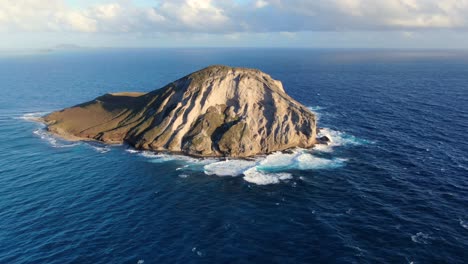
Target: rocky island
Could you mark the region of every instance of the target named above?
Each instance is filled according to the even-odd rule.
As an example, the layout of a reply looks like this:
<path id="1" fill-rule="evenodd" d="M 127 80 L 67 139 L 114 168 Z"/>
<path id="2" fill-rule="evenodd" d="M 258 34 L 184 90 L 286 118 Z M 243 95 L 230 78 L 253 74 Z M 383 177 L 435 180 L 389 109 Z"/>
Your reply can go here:
<path id="1" fill-rule="evenodd" d="M 258 70 L 215 65 L 190 74 L 161 88 L 148 93 L 118 93 L 106 94 L 88 102 L 48 114 L 41 119 L 47 126 L 49 131 L 69 140 L 95 140 L 113 144 L 125 142 L 137 149 L 174 152 L 203 157 L 248 157 L 297 147 L 310 148 L 316 143 L 316 117 L 312 112 L 285 93 L 281 82 Z"/>

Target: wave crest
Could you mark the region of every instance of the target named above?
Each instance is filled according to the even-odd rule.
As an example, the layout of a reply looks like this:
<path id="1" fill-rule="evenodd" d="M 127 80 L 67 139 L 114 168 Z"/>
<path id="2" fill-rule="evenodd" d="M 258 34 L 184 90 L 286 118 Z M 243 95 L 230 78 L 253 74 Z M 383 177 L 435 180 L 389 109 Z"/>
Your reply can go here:
<path id="1" fill-rule="evenodd" d="M 314 146 L 314 150 L 325 152 L 332 152 L 335 147 L 346 146 L 356 146 L 368 144 L 373 143 L 373 142 L 363 139 L 358 138 L 352 135 L 348 134 L 344 132 L 338 131 L 328 128 L 321 128 L 316 136 L 321 137 L 325 136 L 330 139 L 330 143 L 327 145 L 323 144 L 319 144 Z"/>
<path id="2" fill-rule="evenodd" d="M 256 161 L 238 160 L 227 160 L 225 161 L 221 161 L 208 164 L 204 166 L 204 173 L 208 175 L 227 176 L 237 176 L 241 175 L 246 171 L 256 166 Z"/>
<path id="3" fill-rule="evenodd" d="M 244 175 L 243 179 L 249 182 L 254 183 L 259 185 L 274 184 L 278 183 L 282 181 L 292 179 L 292 174 L 287 172 L 289 170 L 307 170 L 330 169 L 337 168 L 343 166 L 346 160 L 337 158 L 331 159 L 322 158 L 314 156 L 306 150 L 299 149 L 290 153 L 285 153 L 277 152 L 267 156 L 258 158 L 252 161 L 248 160 L 232 160 L 220 161 L 208 164 L 203 167 L 205 174 L 209 175 L 226 176 L 239 176 Z"/>
<path id="4" fill-rule="evenodd" d="M 22 115 L 22 116 L 16 118 L 28 121 L 37 121 L 38 119 L 39 118 L 47 114 L 49 112 L 34 112 L 30 113 L 27 113 Z"/>
<path id="5" fill-rule="evenodd" d="M 291 174 L 289 173 L 266 173 L 262 171 L 260 171 L 255 167 L 253 167 L 243 172 L 244 176 L 243 178 L 245 181 L 259 185 L 264 185 L 281 183 L 279 182 L 283 181 L 288 180 L 293 178 Z"/>
<path id="6" fill-rule="evenodd" d="M 72 142 L 60 139 L 48 132 L 44 129 L 40 128 L 42 129 L 37 129 L 33 131 L 33 134 L 46 141 L 53 147 L 58 148 L 65 148 L 72 147 L 76 146 L 80 144 L 79 142 Z"/>

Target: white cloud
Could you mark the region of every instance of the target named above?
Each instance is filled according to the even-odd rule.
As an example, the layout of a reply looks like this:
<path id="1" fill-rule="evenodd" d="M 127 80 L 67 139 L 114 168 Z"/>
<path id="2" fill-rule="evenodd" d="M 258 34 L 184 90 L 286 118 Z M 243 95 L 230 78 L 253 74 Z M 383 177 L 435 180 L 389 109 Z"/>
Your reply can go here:
<path id="1" fill-rule="evenodd" d="M 290 32 L 313 31 L 373 31 L 378 30 L 413 31 L 429 29 L 468 29 L 468 0 L 296 0 L 253 0 L 244 3 L 233 0 L 218 1 L 210 0 L 160 0 L 153 6 L 136 5 L 132 0 L 109 2 L 80 7 L 82 8 L 68 6 L 64 0 L 0 0 L 0 32 L 59 32 L 108 33 L 131 32 L 145 33 L 172 32 L 183 32 L 225 34 L 232 34 L 246 32 Z"/>
<path id="2" fill-rule="evenodd" d="M 112 3 L 110 4 L 106 4 L 98 5 L 92 8 L 92 11 L 97 18 L 104 19 L 104 20 L 111 19 L 115 18 L 123 12 L 123 9 L 120 4 Z"/>
<path id="3" fill-rule="evenodd" d="M 255 7 L 258 8 L 263 8 L 269 5 L 269 3 L 267 1 L 263 0 L 257 0 L 255 3 Z"/>
<path id="4" fill-rule="evenodd" d="M 214 5 L 214 2 L 210 0 L 173 0 L 171 1 L 163 1 L 161 5 L 157 9 L 162 15 L 171 20 L 171 25 L 169 26 L 175 30 L 192 30 L 204 32 L 209 31 L 222 31 L 223 27 L 229 22 L 229 18 L 225 14 L 223 9 Z"/>
<path id="5" fill-rule="evenodd" d="M 68 26 L 70 30 L 74 30 L 82 32 L 96 32 L 97 30 L 97 22 L 95 19 L 91 18 L 80 12 L 68 12 L 63 14 L 59 13 L 55 16 L 61 23 L 59 24 L 66 26 Z"/>
<path id="6" fill-rule="evenodd" d="M 448 29 L 459 28 L 466 29 L 468 26 L 468 0 L 319 0 L 315 1 L 299 0 L 268 0 L 270 4 L 280 10 L 284 16 L 289 15 L 292 17 L 300 13 L 306 22 L 302 24 L 302 30 L 368 30 L 391 29 L 395 30 L 416 29 Z"/>
<path id="7" fill-rule="evenodd" d="M 151 22 L 155 22 L 156 23 L 161 22 L 165 20 L 165 17 L 164 17 L 156 12 L 155 9 L 151 8 L 150 8 L 146 10 L 146 15 Z"/>

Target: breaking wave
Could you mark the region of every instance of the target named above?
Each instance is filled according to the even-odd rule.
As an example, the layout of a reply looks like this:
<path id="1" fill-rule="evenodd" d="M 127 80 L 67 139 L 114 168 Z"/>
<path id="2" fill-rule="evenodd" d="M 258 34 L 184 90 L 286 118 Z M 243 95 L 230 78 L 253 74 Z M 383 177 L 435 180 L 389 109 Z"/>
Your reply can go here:
<path id="1" fill-rule="evenodd" d="M 342 146 L 355 146 L 374 143 L 368 140 L 361 139 L 349 134 L 344 132 L 338 131 L 328 128 L 320 128 L 317 132 L 317 136 L 320 137 L 327 136 L 330 140 L 330 144 L 326 145 L 315 145 L 314 150 L 322 152 L 332 152 L 335 147 Z M 319 106 L 310 106 L 307 108 L 316 114 L 318 120 L 322 119 L 322 117 L 329 117 L 334 115 L 327 112 L 323 113 L 322 111 L 326 108 Z"/>
<path id="2" fill-rule="evenodd" d="M 317 145 L 312 150 L 296 149 L 288 153 L 279 152 L 249 160 L 237 159 L 230 159 L 222 160 L 218 158 L 208 158 L 202 159 L 183 155 L 164 153 L 157 153 L 149 151 L 141 151 L 130 148 L 126 149 L 126 152 L 147 158 L 150 163 L 163 163 L 171 161 L 175 162 L 182 163 L 176 170 L 181 172 L 185 177 L 187 171 L 194 171 L 203 172 L 207 175 L 226 176 L 236 177 L 242 176 L 245 181 L 259 185 L 275 184 L 293 179 L 293 174 L 289 171 L 294 170 L 319 170 L 339 168 L 345 165 L 347 159 L 338 157 L 332 158 L 317 157 L 317 153 L 324 152 L 332 152 L 335 147 L 351 145 L 359 145 L 368 143 L 368 141 L 360 139 L 346 133 L 326 128 L 322 128 L 319 132 L 318 136 L 327 136 L 331 141 L 329 145 Z M 53 146 L 59 148 L 72 147 L 82 144 L 82 142 L 72 142 L 61 139 L 49 133 L 43 127 L 34 131 L 34 134 L 45 140 Z M 110 151 L 112 147 L 104 145 L 89 143 L 87 146 L 100 153 L 106 153 Z M 45 112 L 23 114 L 21 119 L 32 121 L 45 114 Z M 321 107 L 310 108 L 315 111 L 322 109 Z"/>
<path id="3" fill-rule="evenodd" d="M 307 108 L 316 113 L 321 111 L 322 110 L 326 108 L 319 106 L 308 106 Z"/>
<path id="4" fill-rule="evenodd" d="M 108 152 L 111 151 L 111 146 L 109 145 L 102 144 L 98 142 L 94 142 L 74 141 L 69 141 L 65 140 L 53 135 L 43 128 L 40 128 L 33 131 L 33 134 L 45 141 L 49 143 L 52 147 L 57 148 L 68 148 L 77 146 L 81 145 L 92 149 L 97 152 L 103 154 Z"/>
<path id="5" fill-rule="evenodd" d="M 33 131 L 33 134 L 43 140 L 49 143 L 52 147 L 59 148 L 64 148 L 76 146 L 80 144 L 79 142 L 72 142 L 61 139 L 57 137 L 50 133 L 44 128 L 45 126 L 41 123 L 38 128 Z M 43 116 L 49 112 L 35 112 L 31 113 L 27 113 L 15 118 L 33 122 L 37 122 L 39 118 Z"/>
<path id="6" fill-rule="evenodd" d="M 284 153 L 278 152 L 267 156 L 262 160 L 258 164 L 259 169 L 266 171 L 282 171 L 288 169 L 306 170 L 323 169 L 330 169 L 337 168 L 343 166 L 347 159 L 339 158 L 328 159 L 315 156 L 310 152 L 306 150 L 299 149 L 290 153 Z"/>
<path id="7" fill-rule="evenodd" d="M 76 146 L 80 144 L 80 142 L 72 142 L 64 140 L 61 139 L 53 135 L 42 128 L 40 128 L 33 131 L 33 134 L 37 136 L 43 140 L 49 143 L 52 147 L 59 148 L 65 148 L 72 147 Z"/>
<path id="8" fill-rule="evenodd" d="M 107 145 L 100 145 L 102 144 L 97 145 L 90 143 L 86 144 L 91 147 L 94 150 L 99 153 L 102 153 L 103 154 L 108 152 L 111 151 L 111 147 Z"/>
<path id="9" fill-rule="evenodd" d="M 218 158 L 210 158 L 202 159 L 181 155 L 160 153 L 156 153 L 149 151 L 140 151 L 132 149 L 126 149 L 128 153 L 135 154 L 147 158 L 150 163 L 162 163 L 172 161 L 184 164 L 176 168 L 177 171 L 185 172 L 181 175 L 186 175 L 185 171 L 201 171 L 205 174 L 223 177 L 235 177 L 242 176 L 245 181 L 259 185 L 275 184 L 292 179 L 293 175 L 287 171 L 294 170 L 318 170 L 339 168 L 345 165 L 346 159 L 342 158 L 333 158 L 329 159 L 315 156 L 311 151 L 303 149 L 297 149 L 289 153 L 278 152 L 250 160 L 240 159 L 228 159 L 222 160 Z"/>
<path id="10" fill-rule="evenodd" d="M 228 160 L 224 161 L 220 161 L 205 165 L 203 168 L 205 174 L 209 175 L 224 176 L 230 176 L 234 177 L 244 175 L 243 179 L 248 182 L 253 183 L 258 185 L 262 185 L 275 184 L 281 181 L 292 179 L 292 175 L 289 173 L 273 173 L 264 171 L 258 166 L 259 162 L 258 161 L 236 160 Z"/>
<path id="11" fill-rule="evenodd" d="M 209 175 L 226 176 L 233 176 L 233 177 L 241 175 L 246 171 L 256 166 L 256 161 L 240 160 L 232 159 L 234 160 L 230 160 L 220 161 L 216 162 L 205 165 L 203 169 L 204 169 L 205 174 Z"/>
<path id="12" fill-rule="evenodd" d="M 292 174 L 288 173 L 266 173 L 262 171 L 260 171 L 256 168 L 254 167 L 249 169 L 242 174 L 246 175 L 243 178 L 245 181 L 259 185 L 277 184 L 281 181 L 292 179 Z"/>
<path id="13" fill-rule="evenodd" d="M 323 107 L 317 106 L 308 106 L 310 107 L 306 107 L 310 110 L 315 114 L 317 120 L 320 120 L 322 117 L 322 113 L 319 111 L 323 109 Z"/>
<path id="14" fill-rule="evenodd" d="M 292 179 L 292 174 L 287 172 L 289 170 L 307 170 L 330 169 L 341 167 L 345 164 L 346 159 L 337 158 L 331 159 L 320 158 L 315 156 L 307 150 L 299 149 L 289 153 L 277 152 L 267 156 L 258 158 L 254 160 L 230 160 L 220 161 L 208 164 L 203 167 L 204 173 L 208 175 L 227 176 L 244 176 L 243 180 L 260 185 L 273 184 Z"/>
<path id="15" fill-rule="evenodd" d="M 40 123 L 40 127 L 34 130 L 33 134 L 43 140 L 49 143 L 52 147 L 57 148 L 67 148 L 76 146 L 84 144 L 99 153 L 106 153 L 110 151 L 111 147 L 107 145 L 99 143 L 76 141 L 69 141 L 56 136 L 50 133 L 45 129 L 45 125 L 41 124 Z M 43 116 L 49 112 L 36 112 L 32 113 L 27 113 L 17 118 L 23 120 L 37 122 L 39 118 Z"/>
<path id="16" fill-rule="evenodd" d="M 373 142 L 363 139 L 358 138 L 352 135 L 348 134 L 344 132 L 338 131 L 328 128 L 320 128 L 317 135 L 319 137 L 327 136 L 330 140 L 330 143 L 327 145 L 323 144 L 319 144 L 314 147 L 314 150 L 325 152 L 332 152 L 335 147 L 344 146 L 356 146 L 368 144 L 373 143 Z"/>
<path id="17" fill-rule="evenodd" d="M 202 165 L 210 163 L 216 161 L 216 159 L 206 159 L 190 157 L 190 156 L 181 155 L 165 153 L 157 153 L 150 151 L 137 151 L 132 153 L 136 153 L 139 155 L 149 159 L 150 162 L 155 163 L 162 163 L 170 161 L 177 161 L 185 163 L 188 165 Z"/>
<path id="18" fill-rule="evenodd" d="M 49 112 L 35 112 L 31 113 L 27 113 L 17 118 L 20 119 L 28 121 L 37 121 L 37 119 L 43 116 Z"/>

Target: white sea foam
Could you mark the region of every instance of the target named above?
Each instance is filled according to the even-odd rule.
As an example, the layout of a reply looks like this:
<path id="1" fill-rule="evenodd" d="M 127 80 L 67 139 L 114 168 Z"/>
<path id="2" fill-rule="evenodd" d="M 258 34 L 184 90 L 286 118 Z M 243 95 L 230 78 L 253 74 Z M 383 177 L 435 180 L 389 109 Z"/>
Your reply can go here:
<path id="1" fill-rule="evenodd" d="M 308 106 L 310 107 L 306 107 L 310 110 L 315 113 L 315 114 L 317 118 L 317 120 L 320 120 L 322 116 L 322 113 L 320 111 L 324 109 L 323 107 L 319 106 Z"/>
<path id="2" fill-rule="evenodd" d="M 300 154 L 296 159 L 297 169 L 304 170 L 330 169 L 338 168 L 343 166 L 347 160 L 346 159 L 338 158 L 329 159 L 321 158 L 314 156 L 310 154 Z"/>
<path id="3" fill-rule="evenodd" d="M 422 232 L 418 232 L 416 235 L 412 235 L 411 238 L 413 242 L 421 244 L 429 244 L 429 240 L 432 238 L 429 235 Z"/>
<path id="4" fill-rule="evenodd" d="M 183 171 L 187 169 L 193 169 L 194 165 L 200 165 L 206 175 L 214 175 L 224 177 L 229 176 L 234 177 L 244 175 L 243 179 L 248 182 L 254 183 L 259 185 L 276 184 L 294 177 L 285 171 L 289 169 L 307 170 L 334 168 L 344 165 L 345 159 L 328 159 L 316 157 L 306 150 L 298 149 L 290 153 L 285 153 L 277 152 L 270 155 L 258 158 L 254 160 L 231 159 L 226 160 L 212 159 L 200 159 L 179 155 L 156 153 L 148 151 L 139 152 L 139 154 L 147 158 L 152 162 L 160 163 L 168 161 L 180 161 L 188 163 L 184 166 L 176 168 L 177 171 Z"/>
<path id="5" fill-rule="evenodd" d="M 128 149 L 126 152 L 135 153 L 149 159 L 149 162 L 156 163 L 163 163 L 169 161 L 177 161 L 185 163 L 185 165 L 177 167 L 176 170 L 182 172 L 189 170 L 203 170 L 205 174 L 209 175 L 238 177 L 243 176 L 246 181 L 261 185 L 278 183 L 284 180 L 293 178 L 291 174 L 286 172 L 289 170 L 308 170 L 331 169 L 344 166 L 346 159 L 338 158 L 328 159 L 315 156 L 311 152 L 304 149 L 297 149 L 289 153 L 276 152 L 266 156 L 258 157 L 253 160 L 232 159 L 222 160 L 213 158 L 205 159 L 194 158 L 182 155 L 159 153 L 148 151 L 139 151 Z"/>
<path id="6" fill-rule="evenodd" d="M 91 145 L 90 143 L 89 147 L 90 146 L 96 151 L 103 154 L 108 152 L 112 149 L 108 146 L 99 146 Z"/>
<path id="7" fill-rule="evenodd" d="M 208 159 L 194 158 L 189 156 L 173 154 L 159 153 L 148 151 L 139 151 L 138 154 L 149 159 L 150 162 L 155 163 L 161 163 L 171 161 L 178 161 L 186 163 L 190 165 L 203 165 L 211 163 L 218 161 L 217 159 Z"/>
<path id="8" fill-rule="evenodd" d="M 282 181 L 292 179 L 292 174 L 284 172 L 291 169 L 302 170 L 311 170 L 336 168 L 344 165 L 346 159 L 328 159 L 316 157 L 306 150 L 298 149 L 290 153 L 285 153 L 277 152 L 264 157 L 260 157 L 255 160 L 235 160 L 237 159 L 216 162 L 208 164 L 203 167 L 205 174 L 209 175 L 226 176 L 239 176 L 244 175 L 243 179 L 249 182 L 261 185 L 280 183 Z"/>
<path id="9" fill-rule="evenodd" d="M 314 112 L 320 111 L 324 109 L 324 107 L 318 106 L 308 106 L 307 108 Z"/>
<path id="10" fill-rule="evenodd" d="M 85 146 L 87 146 L 98 152 L 103 154 L 108 152 L 111 150 L 111 146 L 101 145 L 96 145 L 91 143 L 75 142 L 65 140 L 57 137 L 50 133 L 44 129 L 37 129 L 33 131 L 33 134 L 39 137 L 49 143 L 52 147 L 57 148 L 68 148 L 77 146 L 81 144 L 85 144 Z"/>
<path id="11" fill-rule="evenodd" d="M 317 136 L 318 137 L 327 136 L 330 140 L 329 144 L 318 144 L 314 146 L 314 150 L 322 152 L 332 152 L 335 147 L 344 146 L 356 146 L 371 143 L 370 141 L 362 139 L 356 137 L 348 134 L 344 132 L 338 131 L 328 128 L 321 128 Z"/>
<path id="12" fill-rule="evenodd" d="M 331 128 L 321 128 L 319 134 L 318 132 L 318 137 L 326 136 L 332 141 L 327 145 L 323 144 L 319 144 L 314 147 L 314 150 L 324 152 L 332 152 L 334 147 L 340 146 L 353 145 L 360 145 L 364 144 L 371 143 L 370 141 L 358 138 L 343 132 L 330 129 Z M 320 112 L 326 108 L 319 106 L 309 106 L 308 108 L 316 114 L 318 121 L 325 114 Z M 331 115 L 330 113 L 326 113 L 327 117 Z"/>
<path id="13" fill-rule="evenodd" d="M 289 153 L 278 152 L 250 160 L 236 159 L 230 159 L 222 160 L 213 158 L 205 159 L 194 158 L 189 156 L 150 152 L 152 151 L 139 151 L 131 149 L 125 150 L 130 153 L 135 153 L 146 158 L 153 163 L 163 163 L 169 161 L 175 161 L 182 162 L 184 166 L 179 166 L 175 169 L 181 172 L 180 177 L 185 177 L 185 172 L 189 170 L 194 171 L 202 170 L 206 175 L 227 176 L 235 177 L 242 176 L 245 181 L 260 185 L 275 184 L 294 178 L 287 170 L 309 170 L 330 169 L 340 167 L 345 164 L 346 159 L 337 158 L 329 159 L 318 157 L 308 150 L 302 149 L 297 149 Z"/>
<path id="14" fill-rule="evenodd" d="M 243 172 L 244 176 L 243 178 L 245 181 L 259 185 L 277 184 L 281 181 L 288 180 L 293 178 L 291 174 L 289 173 L 268 173 L 261 171 L 260 171 L 255 167 L 253 167 Z"/>
<path id="15" fill-rule="evenodd" d="M 140 151 L 133 149 L 126 149 L 125 151 L 132 154 L 139 153 L 140 153 Z"/>
<path id="16" fill-rule="evenodd" d="M 465 221 L 461 219 L 460 218 L 459 222 L 462 227 L 466 229 L 468 229 L 468 223 Z"/>
<path id="17" fill-rule="evenodd" d="M 205 174 L 209 175 L 226 176 L 238 176 L 247 170 L 256 166 L 256 161 L 240 160 L 234 159 L 232 160 L 228 160 L 211 163 L 204 166 L 204 170 Z"/>
<path id="18" fill-rule="evenodd" d="M 258 167 L 268 169 L 271 171 L 276 170 L 283 170 L 289 168 L 293 166 L 295 157 L 296 157 L 298 152 L 303 150 L 297 150 L 292 153 L 288 153 L 276 152 L 265 157 L 259 161 Z"/>
<path id="19" fill-rule="evenodd" d="M 37 118 L 39 118 L 43 116 L 49 112 L 35 112 L 31 113 L 27 113 L 17 118 L 29 121 L 37 121 Z"/>
<path id="20" fill-rule="evenodd" d="M 148 151 L 143 151 L 139 152 L 139 154 L 144 157 L 148 158 L 152 161 L 151 162 L 157 163 L 175 160 L 181 160 L 189 162 L 191 161 L 191 158 L 189 157 L 179 155 L 171 154 L 159 153 Z"/>
<path id="21" fill-rule="evenodd" d="M 79 142 L 71 142 L 64 140 L 60 139 L 49 133 L 46 130 L 42 129 L 37 129 L 33 131 L 33 134 L 48 142 L 51 146 L 58 148 L 64 148 L 76 146 L 80 144 Z"/>
<path id="22" fill-rule="evenodd" d="M 267 156 L 262 160 L 258 163 L 258 167 L 266 171 L 276 171 L 288 169 L 307 170 L 324 169 L 335 168 L 343 166 L 346 160 L 338 158 L 330 159 L 321 158 L 313 155 L 309 152 L 305 150 L 299 149 L 291 153 L 284 153 L 278 152 Z"/>
<path id="23" fill-rule="evenodd" d="M 55 136 L 44 129 L 45 125 L 41 124 L 40 127 L 33 131 L 33 134 L 38 137 L 50 144 L 52 147 L 59 148 L 65 148 L 72 147 L 76 146 L 80 144 L 80 142 L 73 142 L 65 140 L 62 139 Z M 36 112 L 32 113 L 28 113 L 16 118 L 28 121 L 37 121 L 37 118 L 43 116 L 49 112 Z"/>

